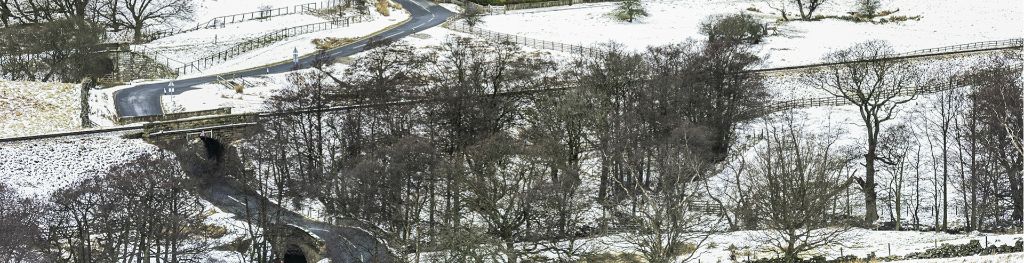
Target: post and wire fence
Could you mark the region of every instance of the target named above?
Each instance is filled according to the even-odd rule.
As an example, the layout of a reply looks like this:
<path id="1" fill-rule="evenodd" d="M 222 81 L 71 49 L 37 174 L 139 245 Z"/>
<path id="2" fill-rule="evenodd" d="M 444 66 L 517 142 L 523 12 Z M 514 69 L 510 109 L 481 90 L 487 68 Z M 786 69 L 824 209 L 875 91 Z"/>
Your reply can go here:
<path id="1" fill-rule="evenodd" d="M 244 22 L 248 21 L 269 19 L 275 17 L 288 15 L 299 14 L 349 5 L 350 0 L 328 0 L 319 2 L 313 2 L 282 7 L 221 16 L 212 18 L 206 21 L 198 23 L 195 26 L 179 30 L 172 30 L 153 32 L 147 34 L 149 39 L 155 39 L 202 29 L 217 28 L 222 28 L 229 24 Z"/>
<path id="2" fill-rule="evenodd" d="M 969 81 L 962 77 L 958 76 L 952 76 L 945 80 L 937 83 L 931 83 L 917 86 L 891 90 L 880 93 L 878 97 L 882 98 L 896 96 L 914 96 L 947 91 L 972 85 Z M 810 98 L 798 99 L 768 103 L 765 107 L 765 114 L 800 108 L 827 106 L 835 106 L 850 105 L 853 103 L 847 99 L 840 97 L 821 97 L 819 98 Z M 1018 65 L 1014 70 L 1024 70 L 1024 66 Z"/>
<path id="3" fill-rule="evenodd" d="M 174 69 L 175 74 L 179 76 L 191 73 L 200 72 L 209 67 L 249 51 L 267 46 L 281 40 L 298 35 L 350 26 L 351 24 L 365 21 L 370 18 L 363 16 L 357 16 L 355 17 L 349 17 L 332 21 L 316 23 L 292 27 L 278 30 L 256 37 L 248 39 L 227 49 L 220 51 L 208 56 L 186 63 Z"/>
<path id="4" fill-rule="evenodd" d="M 459 23 L 456 18 L 450 18 L 443 25 L 452 30 L 476 35 L 489 40 L 499 42 L 509 42 L 532 48 L 558 51 L 587 56 L 596 56 L 603 53 L 602 49 L 583 46 L 556 42 L 524 37 L 512 34 L 502 33 L 470 26 L 463 23 Z"/>

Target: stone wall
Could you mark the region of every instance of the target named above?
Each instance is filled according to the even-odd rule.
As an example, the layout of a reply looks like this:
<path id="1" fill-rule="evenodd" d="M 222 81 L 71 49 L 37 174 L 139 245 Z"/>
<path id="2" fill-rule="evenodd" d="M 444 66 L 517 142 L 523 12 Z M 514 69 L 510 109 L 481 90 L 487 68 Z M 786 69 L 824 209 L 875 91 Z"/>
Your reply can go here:
<path id="1" fill-rule="evenodd" d="M 215 109 L 207 110 L 172 113 L 160 115 L 142 116 L 138 116 L 118 117 L 117 122 L 120 125 L 142 122 L 147 122 L 164 121 L 195 117 L 211 115 L 226 115 L 231 114 L 231 107 L 224 107 Z"/>

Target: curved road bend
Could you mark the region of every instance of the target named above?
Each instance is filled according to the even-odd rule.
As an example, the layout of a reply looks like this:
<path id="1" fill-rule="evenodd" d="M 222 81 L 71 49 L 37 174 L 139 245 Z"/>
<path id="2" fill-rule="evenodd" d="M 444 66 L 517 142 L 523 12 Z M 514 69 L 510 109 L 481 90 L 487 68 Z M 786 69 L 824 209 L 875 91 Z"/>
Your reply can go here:
<path id="1" fill-rule="evenodd" d="M 438 25 L 454 14 L 448 10 L 427 0 L 394 0 L 410 13 L 410 20 L 400 25 L 377 34 L 383 39 L 390 40 L 397 40 L 409 35 Z M 138 116 L 159 115 L 163 113 L 161 108 L 160 97 L 169 82 L 159 82 L 155 83 L 144 84 L 118 91 L 114 95 L 115 107 L 119 116 Z M 232 77 L 245 77 L 263 75 L 270 73 L 281 73 L 294 70 L 292 63 L 281 63 L 261 66 L 231 73 Z M 331 58 L 346 57 L 364 51 L 369 38 L 365 38 L 359 41 L 327 51 L 326 55 Z M 185 79 L 174 80 L 176 94 L 190 90 L 192 86 L 213 82 L 218 80 L 216 75 L 212 75 Z M 298 68 L 309 68 L 316 57 L 310 54 L 299 58 Z"/>

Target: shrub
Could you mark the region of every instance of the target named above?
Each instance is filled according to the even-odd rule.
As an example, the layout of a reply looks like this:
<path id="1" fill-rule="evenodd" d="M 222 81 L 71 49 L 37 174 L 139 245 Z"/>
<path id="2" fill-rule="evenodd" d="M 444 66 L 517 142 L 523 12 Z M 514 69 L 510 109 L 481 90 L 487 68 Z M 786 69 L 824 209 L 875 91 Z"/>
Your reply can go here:
<path id="1" fill-rule="evenodd" d="M 725 16 L 713 16 L 702 23 L 700 29 L 701 33 L 708 36 L 708 41 L 711 42 L 721 41 L 733 44 L 757 44 L 761 42 L 763 38 L 767 33 L 767 26 L 752 16 L 747 14 L 736 14 Z"/>
<path id="2" fill-rule="evenodd" d="M 617 254 L 609 253 L 601 253 L 597 254 L 589 255 L 583 257 L 579 262 L 594 263 L 637 263 L 644 262 L 639 255 L 631 253 L 621 253 Z"/>
<path id="3" fill-rule="evenodd" d="M 334 48 L 338 47 L 354 42 L 355 39 L 351 38 L 340 38 L 328 37 L 322 39 L 318 38 L 311 41 L 316 47 L 319 50 L 325 50 Z"/>
<path id="4" fill-rule="evenodd" d="M 382 15 L 384 16 L 388 16 L 390 15 L 388 5 L 389 7 L 388 0 L 378 0 L 375 6 L 377 11 Z"/>
<path id="5" fill-rule="evenodd" d="M 260 16 L 259 15 L 258 19 L 266 19 L 270 18 L 272 12 L 270 11 L 274 8 L 273 7 L 269 5 L 260 5 L 258 8 Z"/>
<path id="6" fill-rule="evenodd" d="M 881 6 L 881 0 L 857 0 L 856 5 L 858 13 L 862 16 L 870 17 L 874 17 Z"/>
<path id="7" fill-rule="evenodd" d="M 313 9 L 306 12 L 309 14 L 323 18 L 328 20 L 339 19 L 344 17 L 344 11 L 348 9 L 345 5 L 342 5 L 332 7 L 323 9 Z"/>
<path id="8" fill-rule="evenodd" d="M 745 10 L 752 12 L 760 13 L 761 11 L 755 7 L 749 7 Z"/>
<path id="9" fill-rule="evenodd" d="M 479 24 L 483 23 L 483 15 L 485 14 L 482 6 L 469 4 L 465 6 L 465 7 L 459 15 L 460 18 L 470 27 L 474 27 Z"/>
<path id="10" fill-rule="evenodd" d="M 624 0 L 619 3 L 617 8 L 613 12 L 614 16 L 621 21 L 626 21 L 631 23 L 635 20 L 649 15 L 640 0 Z"/>

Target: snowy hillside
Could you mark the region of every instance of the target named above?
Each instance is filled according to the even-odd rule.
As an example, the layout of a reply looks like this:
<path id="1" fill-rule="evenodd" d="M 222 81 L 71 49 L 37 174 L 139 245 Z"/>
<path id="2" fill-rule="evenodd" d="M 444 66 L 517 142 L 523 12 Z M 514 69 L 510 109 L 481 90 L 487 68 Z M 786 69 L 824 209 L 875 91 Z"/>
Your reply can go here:
<path id="1" fill-rule="evenodd" d="M 0 80 L 0 122 L 0 138 L 17 136 L 32 135 L 76 129 L 80 127 L 81 123 L 79 116 L 80 112 L 80 87 L 74 84 L 39 82 L 7 81 Z"/>
<path id="2" fill-rule="evenodd" d="M 968 1 L 956 0 L 899 0 L 883 1 L 882 10 L 900 10 L 893 15 L 921 16 L 921 20 L 882 24 L 858 23 L 835 19 L 826 19 L 819 21 L 794 21 L 777 23 L 779 15 L 761 0 L 659 0 L 644 2 L 650 15 L 638 22 L 630 23 L 618 21 L 608 14 L 616 7 L 613 3 L 583 4 L 569 8 L 562 7 L 511 11 L 507 14 L 486 16 L 481 27 L 505 33 L 570 44 L 596 45 L 613 41 L 634 49 L 680 42 L 690 38 L 698 39 L 705 38 L 699 32 L 699 24 L 709 16 L 719 14 L 749 13 L 778 28 L 777 34 L 770 37 L 760 46 L 763 54 L 769 55 L 768 66 L 783 66 L 804 64 L 816 62 L 829 51 L 847 47 L 854 43 L 875 39 L 888 40 L 898 52 L 964 43 L 1024 37 L 1024 2 L 1015 0 Z M 823 15 L 842 15 L 854 10 L 853 0 L 828 1 L 819 13 Z"/>
<path id="3" fill-rule="evenodd" d="M 155 152 L 157 148 L 140 140 L 131 140 L 114 137 L 89 137 L 85 138 L 57 139 L 11 143 L 0 143 L 0 181 L 5 182 L 24 195 L 45 198 L 55 190 L 72 184 L 86 178 L 102 174 L 113 165 L 126 162 L 147 152 Z"/>

